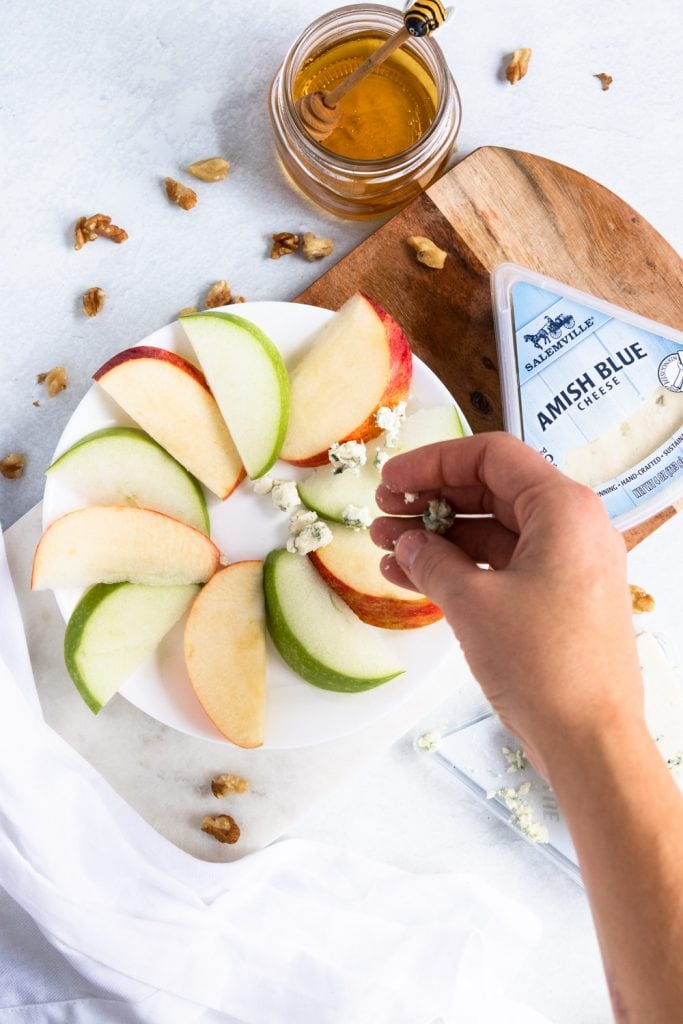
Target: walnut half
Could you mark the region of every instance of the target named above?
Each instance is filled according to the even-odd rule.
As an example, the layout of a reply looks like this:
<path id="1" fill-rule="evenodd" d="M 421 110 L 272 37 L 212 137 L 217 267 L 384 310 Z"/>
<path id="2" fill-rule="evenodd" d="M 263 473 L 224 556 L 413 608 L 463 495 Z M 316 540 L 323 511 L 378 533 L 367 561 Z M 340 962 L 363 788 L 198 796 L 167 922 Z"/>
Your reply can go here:
<path id="1" fill-rule="evenodd" d="M 332 240 L 316 236 L 313 232 L 305 232 L 303 236 L 303 242 L 302 251 L 305 258 L 309 261 L 314 261 L 325 257 L 332 253 L 334 246 Z"/>
<path id="2" fill-rule="evenodd" d="M 603 91 L 607 91 L 610 87 L 613 81 L 613 77 L 608 74 L 604 73 L 600 73 L 594 75 L 600 82 Z"/>
<path id="3" fill-rule="evenodd" d="M 532 53 L 531 48 L 521 48 L 513 51 L 506 70 L 506 78 L 511 85 L 515 84 L 523 78 L 527 73 Z"/>
<path id="4" fill-rule="evenodd" d="M 0 474 L 7 479 L 16 479 L 23 475 L 24 468 L 26 461 L 26 457 L 20 453 L 12 452 L 0 460 Z"/>
<path id="5" fill-rule="evenodd" d="M 298 248 L 300 243 L 300 235 L 289 232 L 280 232 L 272 235 L 272 245 L 270 255 L 270 259 L 278 259 L 282 256 L 295 252 Z"/>
<path id="6" fill-rule="evenodd" d="M 186 211 L 191 209 L 197 204 L 197 196 L 194 190 L 167 176 L 164 180 L 166 194 L 171 201 Z"/>
<path id="7" fill-rule="evenodd" d="M 409 236 L 406 240 L 407 242 L 415 252 L 418 261 L 428 267 L 434 269 L 443 269 L 447 255 L 445 251 L 441 249 L 429 238 L 422 236 Z"/>
<path id="8" fill-rule="evenodd" d="M 106 296 L 104 291 L 100 288 L 96 287 L 92 287 L 84 293 L 82 301 L 82 306 L 84 314 L 91 318 L 99 314 L 104 306 Z"/>
<path id="9" fill-rule="evenodd" d="M 79 251 L 87 243 L 93 241 L 98 237 L 106 237 L 118 244 L 120 244 L 128 239 L 128 234 L 124 229 L 112 223 L 109 216 L 102 214 L 95 214 L 91 216 L 78 218 L 74 230 L 74 248 Z"/>
<path id="10" fill-rule="evenodd" d="M 212 794 L 217 798 L 224 797 L 232 793 L 245 793 L 249 788 L 249 781 L 232 773 L 227 773 L 216 776 L 211 783 Z"/>
<path id="11" fill-rule="evenodd" d="M 64 366 L 58 366 L 48 372 L 40 373 L 36 376 L 36 382 L 40 384 L 45 382 L 49 397 L 54 397 L 67 387 L 67 374 Z"/>
<path id="12" fill-rule="evenodd" d="M 240 830 L 238 826 L 230 815 L 218 815 L 214 816 L 206 816 L 202 819 L 201 830 L 214 838 L 220 842 L 232 845 L 238 841 L 240 837 Z"/>
<path id="13" fill-rule="evenodd" d="M 195 177 L 205 182 L 216 182 L 226 178 L 230 168 L 228 161 L 221 157 L 215 157 L 195 162 L 187 167 L 187 171 Z"/>
<path id="14" fill-rule="evenodd" d="M 656 605 L 655 598 L 651 595 L 640 586 L 630 584 L 629 587 L 631 595 L 632 605 L 633 612 L 637 614 L 651 612 L 655 609 Z"/>

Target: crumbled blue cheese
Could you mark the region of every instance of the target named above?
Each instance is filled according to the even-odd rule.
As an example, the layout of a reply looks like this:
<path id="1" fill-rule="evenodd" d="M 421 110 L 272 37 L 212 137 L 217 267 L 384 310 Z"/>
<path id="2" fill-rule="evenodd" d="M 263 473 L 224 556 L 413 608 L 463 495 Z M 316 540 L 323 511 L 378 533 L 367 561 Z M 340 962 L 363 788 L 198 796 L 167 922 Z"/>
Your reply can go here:
<path id="1" fill-rule="evenodd" d="M 271 476 L 266 475 L 254 480 L 252 485 L 254 493 L 258 495 L 266 495 L 272 492 L 275 481 Z"/>
<path id="2" fill-rule="evenodd" d="M 383 406 L 379 408 L 375 414 L 375 420 L 378 427 L 386 433 L 385 444 L 387 448 L 392 449 L 397 447 L 402 425 L 406 416 L 406 401 L 401 401 L 394 407 Z"/>
<path id="3" fill-rule="evenodd" d="M 386 450 L 382 448 L 378 448 L 375 455 L 374 460 L 374 465 L 377 470 L 381 472 L 383 466 L 388 460 L 390 456 Z"/>
<path id="4" fill-rule="evenodd" d="M 532 804 L 526 798 L 531 789 L 531 783 L 527 781 L 523 783 L 516 788 L 506 787 L 496 790 L 488 790 L 487 799 L 498 798 L 511 813 L 511 823 L 532 842 L 541 843 L 548 843 L 550 839 L 548 827 L 534 820 Z"/>
<path id="5" fill-rule="evenodd" d="M 345 526 L 357 530 L 369 528 L 372 522 L 372 517 L 366 506 L 357 506 L 350 504 L 343 509 L 342 518 Z"/>
<path id="6" fill-rule="evenodd" d="M 423 523 L 428 531 L 440 534 L 444 534 L 454 524 L 454 518 L 453 510 L 449 503 L 442 499 L 435 499 L 429 502 L 428 508 L 423 514 Z"/>
<path id="7" fill-rule="evenodd" d="M 295 482 L 290 480 L 275 480 L 270 491 L 272 501 L 274 506 L 282 512 L 289 512 L 301 503 L 297 487 Z"/>
<path id="8" fill-rule="evenodd" d="M 520 747 L 514 751 L 505 746 L 500 749 L 504 756 L 507 766 L 507 773 L 511 774 L 523 771 L 528 767 L 528 761 L 523 751 Z"/>
<path id="9" fill-rule="evenodd" d="M 404 500 L 406 504 L 411 504 L 417 500 L 419 496 L 417 492 L 404 492 Z"/>
<path id="10" fill-rule="evenodd" d="M 415 742 L 418 749 L 423 752 L 430 753 L 437 751 L 440 745 L 441 737 L 435 730 L 429 730 L 419 736 Z"/>
<path id="11" fill-rule="evenodd" d="M 357 474 L 360 468 L 367 462 L 366 445 L 362 441 L 350 440 L 342 443 L 337 442 L 333 443 L 328 452 L 328 457 L 334 476 L 350 470 Z"/>
<path id="12" fill-rule="evenodd" d="M 308 513 L 316 518 L 304 524 L 302 520 L 297 522 L 296 532 L 291 532 L 286 544 L 287 551 L 304 556 L 330 543 L 334 539 L 331 531 L 326 523 L 317 519 L 316 513 Z"/>
<path id="13" fill-rule="evenodd" d="M 317 512 L 306 509 L 300 509 L 293 512 L 289 521 L 289 530 L 291 535 L 296 535 L 303 531 L 306 527 L 313 525 L 318 519 Z"/>

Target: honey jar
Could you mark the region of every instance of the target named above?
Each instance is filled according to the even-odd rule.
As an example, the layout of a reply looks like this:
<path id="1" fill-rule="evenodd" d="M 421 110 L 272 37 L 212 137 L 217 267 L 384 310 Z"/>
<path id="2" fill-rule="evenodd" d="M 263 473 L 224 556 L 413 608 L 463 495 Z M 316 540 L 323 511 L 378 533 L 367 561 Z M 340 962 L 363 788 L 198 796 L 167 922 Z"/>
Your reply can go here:
<path id="1" fill-rule="evenodd" d="M 451 154 L 460 125 L 461 109 L 457 89 L 441 50 L 432 38 L 410 38 L 367 78 L 355 86 L 339 103 L 340 123 L 322 143 L 311 138 L 297 113 L 296 103 L 302 96 L 318 91 L 331 91 L 404 24 L 400 10 L 377 4 L 354 4 L 325 14 L 310 25 L 295 42 L 276 74 L 270 91 L 270 111 L 278 157 L 291 182 L 314 201 L 339 217 L 358 219 L 389 213 L 409 203 L 436 178 Z"/>

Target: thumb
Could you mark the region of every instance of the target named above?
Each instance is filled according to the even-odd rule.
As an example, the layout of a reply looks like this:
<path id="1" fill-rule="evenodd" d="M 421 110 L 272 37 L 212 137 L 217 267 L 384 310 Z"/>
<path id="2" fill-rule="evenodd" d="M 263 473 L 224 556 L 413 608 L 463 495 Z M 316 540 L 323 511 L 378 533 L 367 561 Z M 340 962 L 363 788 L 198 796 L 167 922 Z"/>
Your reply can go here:
<path id="1" fill-rule="evenodd" d="M 417 529 L 405 531 L 396 542 L 394 553 L 398 564 L 415 588 L 439 606 L 451 624 L 456 623 L 462 613 L 463 601 L 471 602 L 473 587 L 479 583 L 482 572 L 472 560 L 452 542 L 437 534 Z"/>

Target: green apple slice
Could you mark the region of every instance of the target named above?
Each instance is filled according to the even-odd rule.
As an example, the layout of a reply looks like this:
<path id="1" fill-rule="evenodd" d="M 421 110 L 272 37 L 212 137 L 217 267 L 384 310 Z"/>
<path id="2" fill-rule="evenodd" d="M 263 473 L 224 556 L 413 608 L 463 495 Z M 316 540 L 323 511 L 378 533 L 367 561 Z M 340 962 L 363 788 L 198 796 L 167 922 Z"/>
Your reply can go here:
<path id="1" fill-rule="evenodd" d="M 390 680 L 404 671 L 393 654 L 372 629 L 361 622 L 341 599 L 327 587 L 307 558 L 280 549 L 270 553 L 265 561 L 264 584 L 268 629 L 275 645 L 287 664 L 305 680 L 323 689 L 345 692 L 357 692 L 373 688 Z"/>
<path id="2" fill-rule="evenodd" d="M 184 614 L 200 589 L 198 585 L 150 586 L 127 583 L 97 584 L 87 592 L 73 611 L 66 628 L 64 651 L 66 667 L 81 696 L 94 713 L 98 713 L 139 665 L 151 655 L 166 634 Z"/>
<path id="3" fill-rule="evenodd" d="M 199 484 L 184 468 L 146 433 L 132 427 L 109 427 L 94 432 L 82 438 L 53 462 L 46 472 L 52 478 L 57 479 L 94 505 L 123 505 L 147 508 L 163 513 L 208 534 L 210 527 L 206 501 Z"/>
<path id="4" fill-rule="evenodd" d="M 247 472 L 251 479 L 262 476 L 276 461 L 283 443 L 288 424 L 290 391 L 287 371 L 278 349 L 262 330 L 246 319 L 232 314 L 212 312 L 184 316 L 181 320 Z"/>
<path id="5" fill-rule="evenodd" d="M 297 485 L 301 499 L 306 506 L 332 522 L 343 523 L 343 510 L 350 504 L 360 507 L 367 507 L 372 518 L 382 514 L 375 500 L 375 492 L 382 476 L 374 461 L 378 450 L 383 448 L 383 436 L 367 444 L 367 462 L 356 472 L 350 470 L 335 475 L 330 464 L 318 468 Z M 421 409 L 407 417 L 402 427 L 397 448 L 384 450 L 391 456 L 437 442 L 465 436 L 465 430 L 455 405 L 445 405 Z"/>

